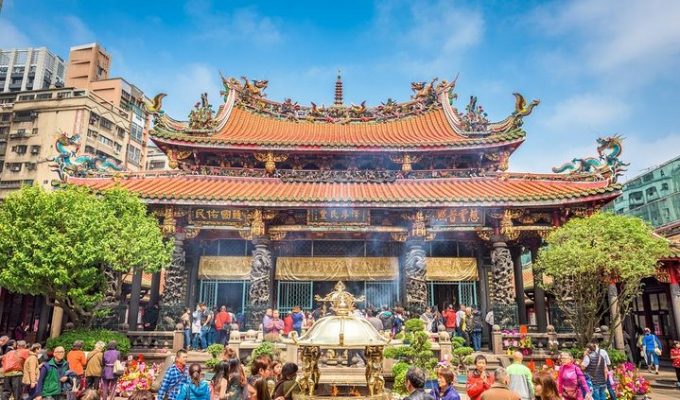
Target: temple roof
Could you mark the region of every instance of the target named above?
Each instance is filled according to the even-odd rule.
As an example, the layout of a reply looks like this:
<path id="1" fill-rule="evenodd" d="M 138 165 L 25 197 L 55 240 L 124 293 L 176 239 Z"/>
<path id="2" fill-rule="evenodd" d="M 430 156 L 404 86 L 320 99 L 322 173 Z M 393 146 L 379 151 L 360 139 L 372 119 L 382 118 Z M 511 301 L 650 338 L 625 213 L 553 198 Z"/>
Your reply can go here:
<path id="1" fill-rule="evenodd" d="M 289 99 L 279 103 L 268 99 L 264 93 L 268 81 L 254 81 L 223 78 L 225 103 L 214 113 L 205 93 L 189 115 L 189 121 L 179 121 L 168 116 L 161 110 L 164 93 L 156 96 L 153 103 L 146 104 L 146 109 L 156 117 L 152 139 L 161 147 L 173 146 L 279 150 L 294 149 L 319 151 L 358 150 L 395 151 L 464 149 L 475 150 L 480 148 L 509 146 L 513 149 L 523 142 L 525 134 L 521 129 L 523 117 L 530 114 L 539 101 L 527 104 L 522 96 L 516 93 L 515 111 L 502 121 L 494 123 L 488 121 L 484 109 L 478 105 L 476 97 L 472 96 L 464 112 L 460 112 L 452 105 L 457 96 L 454 92 L 455 82 L 438 81 L 413 83 L 411 100 L 399 103 L 389 99 L 378 106 L 368 107 L 363 102 L 359 105 L 303 106 Z"/>
<path id="2" fill-rule="evenodd" d="M 583 181 L 548 175 L 516 174 L 501 174 L 489 177 L 400 180 L 388 183 L 367 183 L 285 182 L 276 178 L 231 177 L 175 174 L 171 175 L 86 178 L 70 177 L 68 182 L 75 185 L 86 186 L 96 191 L 108 189 L 118 185 L 138 194 L 149 203 L 199 204 L 210 205 L 310 207 L 319 206 L 389 207 L 490 206 L 539 206 L 562 205 L 612 199 L 620 194 L 620 185 L 604 180 Z"/>

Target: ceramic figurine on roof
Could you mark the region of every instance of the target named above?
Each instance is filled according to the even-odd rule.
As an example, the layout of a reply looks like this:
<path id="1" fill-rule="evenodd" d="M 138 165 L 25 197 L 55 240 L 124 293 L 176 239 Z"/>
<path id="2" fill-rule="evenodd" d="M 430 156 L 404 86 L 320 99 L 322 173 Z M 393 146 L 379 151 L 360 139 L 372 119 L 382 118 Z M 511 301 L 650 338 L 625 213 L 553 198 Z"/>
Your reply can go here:
<path id="1" fill-rule="evenodd" d="M 482 106 L 477 104 L 477 96 L 470 96 L 470 101 L 466 108 L 466 113 L 463 118 L 463 120 L 469 132 L 486 132 L 488 129 L 489 121 L 487 117 L 488 115 L 484 110 Z"/>
<path id="2" fill-rule="evenodd" d="M 55 162 L 53 171 L 57 172 L 61 181 L 65 182 L 69 176 L 83 177 L 96 172 L 113 171 L 121 171 L 122 167 L 117 163 L 106 157 L 98 155 L 97 156 L 85 155 L 78 156 L 77 153 L 80 148 L 80 136 L 77 134 L 70 136 L 62 132 L 55 143 L 55 148 L 59 154 L 50 160 Z"/>
<path id="3" fill-rule="evenodd" d="M 605 176 L 613 182 L 617 181 L 618 177 L 622 175 L 629 163 L 624 163 L 618 158 L 622 153 L 622 137 L 616 135 L 597 139 L 598 147 L 597 146 L 598 158 L 591 157 L 583 158 L 575 158 L 570 162 L 565 163 L 558 167 L 552 168 L 553 172 L 558 173 L 566 172 L 572 174 L 599 174 Z"/>
<path id="4" fill-rule="evenodd" d="M 213 118 L 214 114 L 211 103 L 209 105 L 207 93 L 201 93 L 201 101 L 196 103 L 193 110 L 189 113 L 189 128 L 196 130 L 208 130 L 214 128 L 217 122 Z"/>

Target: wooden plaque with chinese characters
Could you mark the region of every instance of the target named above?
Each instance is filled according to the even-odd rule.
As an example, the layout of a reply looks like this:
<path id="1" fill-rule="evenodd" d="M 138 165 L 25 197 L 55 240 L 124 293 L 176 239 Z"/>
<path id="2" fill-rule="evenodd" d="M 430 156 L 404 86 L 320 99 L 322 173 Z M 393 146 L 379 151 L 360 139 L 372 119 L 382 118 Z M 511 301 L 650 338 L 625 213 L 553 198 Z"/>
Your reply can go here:
<path id="1" fill-rule="evenodd" d="M 431 215 L 430 222 L 431 226 L 484 226 L 485 222 L 484 211 L 477 208 L 451 208 L 447 209 L 435 210 Z"/>
<path id="2" fill-rule="evenodd" d="M 196 225 L 220 225 L 243 226 L 247 224 L 248 220 L 248 214 L 246 210 L 238 209 L 207 207 L 196 207 L 191 209 L 189 216 L 189 223 Z"/>
<path id="3" fill-rule="evenodd" d="M 370 225 L 370 210 L 366 209 L 333 208 L 325 208 L 323 209 L 312 209 L 307 211 L 307 223 L 310 225 L 354 225 L 365 226 Z"/>

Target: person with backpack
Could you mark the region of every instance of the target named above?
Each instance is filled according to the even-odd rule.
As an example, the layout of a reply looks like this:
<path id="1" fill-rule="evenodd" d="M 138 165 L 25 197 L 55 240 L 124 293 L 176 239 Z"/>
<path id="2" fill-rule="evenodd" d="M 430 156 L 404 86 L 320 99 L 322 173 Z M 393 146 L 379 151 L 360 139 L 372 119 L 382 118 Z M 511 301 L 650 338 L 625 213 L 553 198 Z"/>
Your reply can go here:
<path id="1" fill-rule="evenodd" d="M 38 342 L 30 346 L 28 356 L 24 362 L 22 382 L 28 395 L 27 400 L 31 400 L 37 397 L 40 394 L 36 391 L 40 370 L 40 362 L 38 354 L 41 350 L 41 346 Z"/>
<path id="2" fill-rule="evenodd" d="M 394 317 L 387 305 L 382 306 L 382 310 L 378 315 L 378 317 L 382 323 L 383 329 L 386 331 L 390 331 L 391 333 L 394 323 Z"/>
<path id="3" fill-rule="evenodd" d="M 597 347 L 597 344 L 592 342 L 588 344 L 582 363 L 582 365 L 590 379 L 592 384 L 592 392 L 593 400 L 606 400 L 607 385 L 608 377 L 607 364 L 606 360 Z"/>
<path id="4" fill-rule="evenodd" d="M 201 379 L 201 365 L 194 363 L 189 366 L 189 374 L 190 380 L 181 385 L 176 399 L 187 400 L 210 400 L 210 387 L 208 382 Z"/>
<path id="5" fill-rule="evenodd" d="M 657 376 L 659 373 L 659 357 L 662 353 L 662 346 L 660 341 L 658 337 L 654 334 L 653 334 L 649 328 L 644 328 L 644 335 L 642 339 L 643 348 L 645 353 L 649 372 L 652 373 L 652 367 L 654 367 L 654 372 Z"/>
<path id="6" fill-rule="evenodd" d="M 40 394 L 44 400 L 64 400 L 66 397 L 66 391 L 65 384 L 68 379 L 67 373 L 68 369 L 68 364 L 65 358 L 65 351 L 63 347 L 59 346 L 53 350 L 53 358 L 43 364 L 40 369 L 40 375 L 36 389 L 36 392 Z"/>
<path id="7" fill-rule="evenodd" d="M 481 312 L 477 309 L 475 309 L 472 314 L 472 321 L 471 325 L 472 331 L 471 335 L 472 341 L 472 346 L 475 352 L 480 351 L 482 341 L 483 321 L 481 316 Z"/>
<path id="8" fill-rule="evenodd" d="M 559 369 L 557 382 L 558 392 L 563 400 L 582 400 L 590 394 L 590 390 L 584 374 L 579 366 L 575 364 L 573 356 L 567 352 L 561 352 L 560 359 L 562 363 Z"/>
<path id="9" fill-rule="evenodd" d="M 27 346 L 25 341 L 21 340 L 17 342 L 10 340 L 7 351 L 2 358 L 2 369 L 4 376 L 4 389 L 2 398 L 4 400 L 8 399 L 9 393 L 13 395 L 15 400 L 20 400 L 21 397 L 24 362 L 29 357 L 29 352 L 26 348 Z"/>
<path id="10" fill-rule="evenodd" d="M 94 349 L 88 354 L 86 360 L 85 375 L 87 387 L 91 389 L 99 390 L 101 378 L 103 370 L 103 352 L 106 344 L 102 341 L 97 341 L 95 345 Z"/>

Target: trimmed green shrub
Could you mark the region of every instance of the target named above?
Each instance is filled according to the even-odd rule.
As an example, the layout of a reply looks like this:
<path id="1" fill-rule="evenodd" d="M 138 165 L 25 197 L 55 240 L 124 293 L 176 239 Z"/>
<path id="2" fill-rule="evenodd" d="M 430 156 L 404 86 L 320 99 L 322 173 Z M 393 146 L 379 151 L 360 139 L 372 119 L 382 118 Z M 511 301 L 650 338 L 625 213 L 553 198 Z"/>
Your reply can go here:
<path id="1" fill-rule="evenodd" d="M 384 357 L 393 359 L 397 361 L 392 370 L 395 381 L 393 387 L 394 392 L 405 393 L 405 376 L 407 371 L 410 366 L 416 366 L 422 368 L 430 377 L 434 377 L 434 367 L 438 361 L 431 349 L 431 344 L 429 339 L 429 335 L 424 329 L 424 323 L 421 319 L 410 319 L 405 322 L 405 332 L 404 345 L 389 347 L 384 350 Z"/>
<path id="2" fill-rule="evenodd" d="M 624 351 L 619 350 L 615 349 L 611 349 L 607 351 L 609 356 L 612 364 L 614 366 L 621 364 L 627 361 L 628 360 L 627 356 Z"/>
<path id="3" fill-rule="evenodd" d="M 273 342 L 264 341 L 257 347 L 252 351 L 251 356 L 253 360 L 261 355 L 265 354 L 269 355 L 273 359 L 278 354 L 278 350 Z"/>
<path id="4" fill-rule="evenodd" d="M 65 348 L 66 352 L 71 351 L 73 343 L 77 340 L 82 340 L 84 344 L 83 351 L 90 351 L 94 349 L 96 342 L 101 341 L 107 344 L 114 339 L 117 343 L 117 349 L 123 354 L 127 354 L 131 347 L 130 341 L 125 334 L 113 331 L 102 329 L 77 329 L 68 331 L 55 338 L 47 339 L 46 348 L 53 349 L 60 346 Z"/>
<path id="5" fill-rule="evenodd" d="M 207 347 L 206 351 L 210 354 L 212 358 L 217 358 L 224 350 L 224 345 L 217 343 L 211 345 Z"/>

